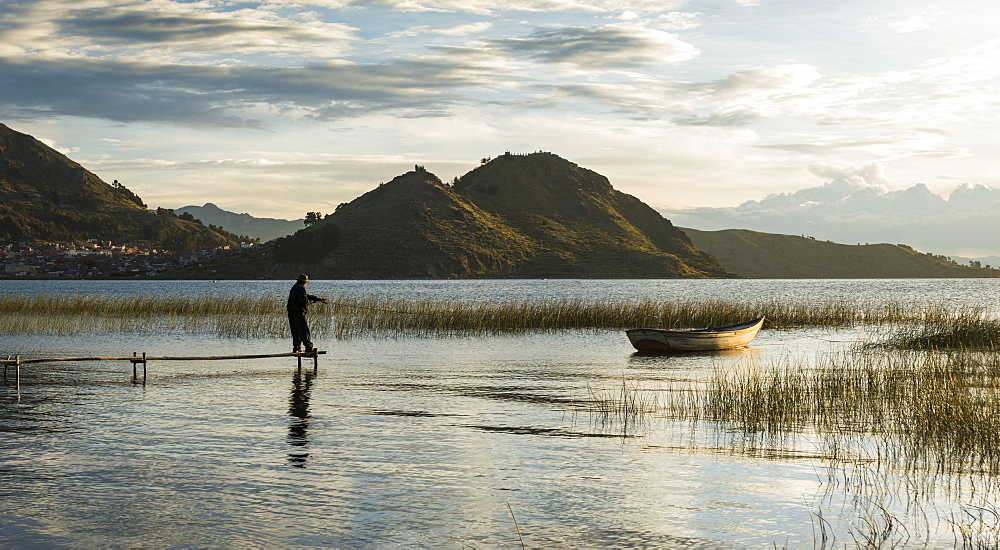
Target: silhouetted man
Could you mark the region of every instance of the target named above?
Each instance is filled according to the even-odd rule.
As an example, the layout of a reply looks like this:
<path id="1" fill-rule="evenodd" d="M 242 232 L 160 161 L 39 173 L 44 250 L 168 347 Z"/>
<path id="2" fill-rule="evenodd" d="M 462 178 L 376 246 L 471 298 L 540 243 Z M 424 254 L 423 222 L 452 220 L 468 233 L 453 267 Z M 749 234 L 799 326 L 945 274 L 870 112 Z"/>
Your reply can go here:
<path id="1" fill-rule="evenodd" d="M 328 303 L 327 299 L 308 294 L 305 288 L 309 281 L 308 275 L 301 274 L 290 291 L 287 304 L 287 310 L 293 342 L 293 352 L 303 351 L 302 346 L 305 352 L 314 352 L 314 347 L 311 341 L 311 336 L 306 317 L 309 305 L 314 302 Z"/>

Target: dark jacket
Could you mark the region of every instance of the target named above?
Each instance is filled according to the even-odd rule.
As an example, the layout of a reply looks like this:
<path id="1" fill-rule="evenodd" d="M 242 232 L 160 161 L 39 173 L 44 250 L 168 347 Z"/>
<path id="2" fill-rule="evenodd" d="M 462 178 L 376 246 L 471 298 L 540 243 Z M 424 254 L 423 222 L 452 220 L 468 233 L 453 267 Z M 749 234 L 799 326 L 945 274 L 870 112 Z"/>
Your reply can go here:
<path id="1" fill-rule="evenodd" d="M 287 311 L 294 312 L 307 312 L 310 303 L 323 300 L 321 298 L 307 293 L 304 284 L 298 282 L 290 289 L 287 305 Z"/>

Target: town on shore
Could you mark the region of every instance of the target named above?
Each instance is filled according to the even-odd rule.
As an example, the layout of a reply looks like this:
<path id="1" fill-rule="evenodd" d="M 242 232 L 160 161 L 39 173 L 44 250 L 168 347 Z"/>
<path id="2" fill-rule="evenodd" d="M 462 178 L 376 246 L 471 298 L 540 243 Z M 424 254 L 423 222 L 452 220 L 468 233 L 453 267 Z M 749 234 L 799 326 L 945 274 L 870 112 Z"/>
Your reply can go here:
<path id="1" fill-rule="evenodd" d="M 140 243 L 117 244 L 107 240 L 89 239 L 81 243 L 32 242 L 0 244 L 0 278 L 88 278 L 155 277 L 172 270 L 199 264 L 218 257 L 241 252 L 261 245 L 251 242 L 240 243 L 239 247 L 222 246 L 187 252 L 181 252 L 151 247 Z"/>

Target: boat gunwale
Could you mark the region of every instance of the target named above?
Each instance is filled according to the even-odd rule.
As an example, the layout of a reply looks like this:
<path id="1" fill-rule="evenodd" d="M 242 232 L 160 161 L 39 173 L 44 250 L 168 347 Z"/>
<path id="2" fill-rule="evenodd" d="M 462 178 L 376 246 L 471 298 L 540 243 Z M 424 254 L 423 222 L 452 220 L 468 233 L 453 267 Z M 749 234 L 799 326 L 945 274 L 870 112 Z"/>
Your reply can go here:
<path id="1" fill-rule="evenodd" d="M 645 331 L 655 332 L 666 335 L 685 337 L 700 337 L 733 336 L 741 334 L 759 327 L 766 318 L 762 316 L 757 318 L 731 325 L 699 329 L 681 330 L 674 330 L 650 328 L 641 328 L 627 329 L 626 333 Z"/>

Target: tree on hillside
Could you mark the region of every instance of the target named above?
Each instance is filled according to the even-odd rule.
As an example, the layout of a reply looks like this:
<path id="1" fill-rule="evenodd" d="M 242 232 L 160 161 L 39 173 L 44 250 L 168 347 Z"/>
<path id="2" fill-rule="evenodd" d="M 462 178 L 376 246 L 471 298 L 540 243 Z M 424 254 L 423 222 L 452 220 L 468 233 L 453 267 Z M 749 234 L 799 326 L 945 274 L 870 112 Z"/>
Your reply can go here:
<path id="1" fill-rule="evenodd" d="M 305 216 L 304 223 L 305 227 L 310 227 L 317 224 L 321 222 L 323 218 L 322 213 L 318 212 L 307 212 Z"/>
<path id="2" fill-rule="evenodd" d="M 137 205 L 145 208 L 148 206 L 136 194 L 127 188 L 117 180 L 114 180 L 112 184 L 112 188 L 123 197 Z"/>

